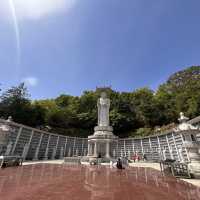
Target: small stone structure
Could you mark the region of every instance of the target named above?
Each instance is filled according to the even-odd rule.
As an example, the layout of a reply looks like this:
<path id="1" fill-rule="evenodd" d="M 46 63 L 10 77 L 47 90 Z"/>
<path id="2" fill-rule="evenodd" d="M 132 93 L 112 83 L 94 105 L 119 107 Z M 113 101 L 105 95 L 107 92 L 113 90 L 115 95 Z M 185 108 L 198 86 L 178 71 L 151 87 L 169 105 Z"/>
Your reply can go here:
<path id="1" fill-rule="evenodd" d="M 9 141 L 9 138 L 13 131 L 12 127 L 9 126 L 9 123 L 12 122 L 12 117 L 8 117 L 8 118 L 5 122 L 5 123 L 0 126 L 0 155 L 10 155 L 12 147 L 12 142 Z"/>
<path id="2" fill-rule="evenodd" d="M 200 178 L 200 155 L 199 151 L 200 147 L 200 142 L 197 141 L 197 135 L 198 135 L 200 131 L 199 127 L 196 127 L 188 123 L 188 118 L 183 115 L 185 114 L 181 113 L 180 112 L 180 116 L 179 120 L 180 124 L 179 125 L 175 130 L 177 132 L 182 135 L 183 139 L 183 146 L 186 148 L 189 162 L 188 163 L 189 172 L 196 178 Z"/>
<path id="3" fill-rule="evenodd" d="M 113 159 L 116 155 L 115 156 L 113 152 L 117 150 L 112 146 L 116 146 L 118 137 L 113 134 L 113 129 L 111 125 L 110 127 L 109 120 L 109 116 L 110 100 L 105 92 L 101 92 L 101 96 L 98 100 L 97 104 L 98 110 L 98 126 L 95 127 L 94 130 L 95 131 L 93 135 L 89 136 L 88 137 L 88 153 L 87 158 L 89 158 L 89 161 L 101 160 L 103 162 L 108 162 Z"/>

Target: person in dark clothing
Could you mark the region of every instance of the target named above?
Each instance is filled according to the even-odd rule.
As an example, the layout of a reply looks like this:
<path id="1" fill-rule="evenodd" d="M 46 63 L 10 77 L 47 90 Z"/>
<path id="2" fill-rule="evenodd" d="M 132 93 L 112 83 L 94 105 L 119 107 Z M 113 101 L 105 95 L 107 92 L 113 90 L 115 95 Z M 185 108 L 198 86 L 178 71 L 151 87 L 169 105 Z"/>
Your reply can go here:
<path id="1" fill-rule="evenodd" d="M 119 169 L 124 169 L 122 165 L 122 162 L 120 158 L 119 157 L 117 163 L 116 167 Z"/>
<path id="2" fill-rule="evenodd" d="M 133 158 L 134 163 L 136 160 L 136 154 L 134 154 L 132 160 Z"/>
<path id="3" fill-rule="evenodd" d="M 147 159 L 146 154 L 143 154 L 143 161 L 147 161 Z"/>

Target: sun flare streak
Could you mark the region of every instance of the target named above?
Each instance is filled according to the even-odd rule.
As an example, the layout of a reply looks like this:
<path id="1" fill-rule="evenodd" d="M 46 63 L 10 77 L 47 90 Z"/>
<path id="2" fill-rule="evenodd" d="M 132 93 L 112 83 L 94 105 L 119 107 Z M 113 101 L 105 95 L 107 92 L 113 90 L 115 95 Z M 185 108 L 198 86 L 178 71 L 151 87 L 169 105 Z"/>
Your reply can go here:
<path id="1" fill-rule="evenodd" d="M 17 66 L 21 65 L 20 64 L 21 51 L 20 40 L 20 33 L 19 28 L 18 21 L 16 13 L 15 5 L 13 1 L 14 0 L 8 0 L 10 7 L 13 20 L 15 34 L 16 40 L 17 57 Z"/>

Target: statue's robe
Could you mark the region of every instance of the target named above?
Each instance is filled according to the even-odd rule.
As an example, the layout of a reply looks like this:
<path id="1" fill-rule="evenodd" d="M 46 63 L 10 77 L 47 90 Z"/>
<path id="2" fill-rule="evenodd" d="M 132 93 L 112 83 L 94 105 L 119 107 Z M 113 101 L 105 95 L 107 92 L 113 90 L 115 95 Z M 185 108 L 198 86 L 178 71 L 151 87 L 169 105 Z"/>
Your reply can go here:
<path id="1" fill-rule="evenodd" d="M 100 98 L 98 101 L 97 105 L 98 107 L 98 126 L 109 126 L 109 112 L 110 104 L 110 100 L 106 98 Z"/>

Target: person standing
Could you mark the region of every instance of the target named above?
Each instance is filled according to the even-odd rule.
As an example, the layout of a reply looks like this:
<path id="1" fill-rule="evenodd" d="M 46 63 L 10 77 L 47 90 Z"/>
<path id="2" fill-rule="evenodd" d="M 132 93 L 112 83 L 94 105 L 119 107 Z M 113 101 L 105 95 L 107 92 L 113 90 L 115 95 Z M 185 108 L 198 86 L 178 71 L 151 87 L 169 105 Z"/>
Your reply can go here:
<path id="1" fill-rule="evenodd" d="M 136 159 L 136 154 L 134 154 L 133 156 L 133 160 L 135 163 Z"/>
<path id="2" fill-rule="evenodd" d="M 116 167 L 119 169 L 123 169 L 122 162 L 120 158 L 119 157 L 117 163 Z"/>

